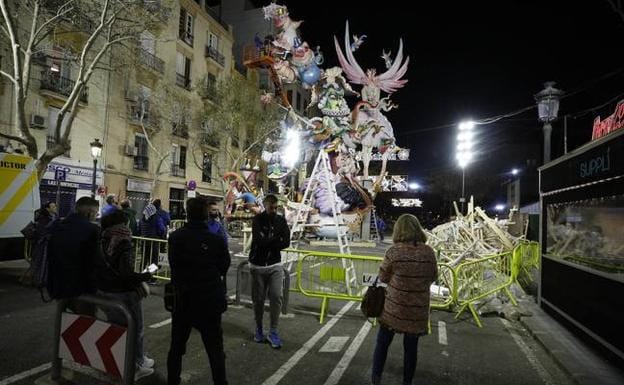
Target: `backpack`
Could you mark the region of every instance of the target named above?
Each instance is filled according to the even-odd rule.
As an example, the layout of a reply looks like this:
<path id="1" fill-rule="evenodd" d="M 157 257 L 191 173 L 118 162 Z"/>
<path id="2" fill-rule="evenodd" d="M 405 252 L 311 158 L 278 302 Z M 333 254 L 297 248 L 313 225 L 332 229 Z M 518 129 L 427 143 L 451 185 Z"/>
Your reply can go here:
<path id="1" fill-rule="evenodd" d="M 48 246 L 53 232 L 57 227 L 59 220 L 54 218 L 46 227 L 37 241 L 33 250 L 31 262 L 31 266 L 33 283 L 40 292 L 41 297 L 44 302 L 49 302 L 54 299 L 54 297 L 51 292 L 51 277 L 49 273 L 51 263 L 48 252 Z M 48 294 L 48 299 L 45 298 L 44 289 Z"/>

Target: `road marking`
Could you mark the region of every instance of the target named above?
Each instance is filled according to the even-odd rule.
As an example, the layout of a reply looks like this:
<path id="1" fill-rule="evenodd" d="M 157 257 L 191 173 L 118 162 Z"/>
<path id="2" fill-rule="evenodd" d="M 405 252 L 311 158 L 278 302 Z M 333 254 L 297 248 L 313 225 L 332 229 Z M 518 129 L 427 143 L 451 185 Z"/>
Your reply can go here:
<path id="1" fill-rule="evenodd" d="M 327 353 L 340 352 L 350 337 L 348 336 L 342 336 L 338 337 L 334 336 L 329 338 L 327 342 L 322 346 L 319 352 L 323 353 Z"/>
<path id="2" fill-rule="evenodd" d="M 8 385 L 24 379 L 29 377 L 47 370 L 51 368 L 51 363 L 46 363 L 34 368 L 4 379 L 4 380 L 0 381 L 0 385 Z"/>
<path id="3" fill-rule="evenodd" d="M 155 329 L 169 324 L 173 321 L 172 320 L 171 318 L 168 319 L 163 321 L 149 326 L 149 328 Z"/>
<path id="4" fill-rule="evenodd" d="M 502 318 L 499 318 L 505 327 L 509 332 L 516 343 L 520 349 L 526 356 L 531 366 L 535 369 L 542 380 L 546 385 L 551 385 L 555 384 L 555 383 L 552 377 L 540 363 L 537 358 L 528 346 L 522 339 L 508 321 Z"/>
<path id="5" fill-rule="evenodd" d="M 370 322 L 366 321 L 356 336 L 353 340 L 349 347 L 324 384 L 325 385 L 334 385 L 338 383 L 341 378 L 359 349 L 364 340 L 369 332 L 372 326 Z"/>
<path id="6" fill-rule="evenodd" d="M 314 346 L 337 322 L 354 304 L 355 302 L 350 301 L 342 307 L 335 317 L 330 320 L 313 336 L 283 365 L 270 377 L 264 381 L 262 385 L 272 385 L 276 384 L 283 379 L 286 375 Z"/>
<path id="7" fill-rule="evenodd" d="M 443 345 L 447 345 L 447 334 L 446 325 L 444 321 L 438 321 L 438 332 L 439 336 L 438 337 L 439 343 Z"/>

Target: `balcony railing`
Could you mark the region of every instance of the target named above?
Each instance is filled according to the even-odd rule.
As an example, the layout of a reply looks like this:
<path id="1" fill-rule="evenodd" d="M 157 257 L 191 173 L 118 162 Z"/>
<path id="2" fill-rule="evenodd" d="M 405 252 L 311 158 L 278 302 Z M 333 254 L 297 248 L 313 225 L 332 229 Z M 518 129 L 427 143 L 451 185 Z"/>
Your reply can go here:
<path id="1" fill-rule="evenodd" d="M 128 114 L 128 118 L 133 124 L 140 125 L 143 123 L 147 128 L 157 128 L 159 124 L 158 118 L 155 113 L 150 112 L 149 108 L 146 108 L 144 112 L 142 106 L 143 102 L 141 101 L 136 101 L 129 105 Z"/>
<path id="2" fill-rule="evenodd" d="M 206 46 L 205 49 L 205 57 L 208 57 L 212 59 L 218 63 L 219 65 L 224 66 L 225 64 L 225 59 L 224 55 L 219 52 L 217 48 L 210 46 Z"/>
<path id="3" fill-rule="evenodd" d="M 187 44 L 192 47 L 193 47 L 194 37 L 191 32 L 183 30 L 179 30 L 179 38 Z"/>
<path id="4" fill-rule="evenodd" d="M 171 164 L 171 176 L 181 177 L 185 177 L 185 168 L 181 168 L 180 165 Z"/>
<path id="5" fill-rule="evenodd" d="M 139 170 L 148 171 L 149 167 L 149 157 L 145 155 L 139 155 L 134 157 L 134 169 Z"/>
<path id="6" fill-rule="evenodd" d="M 164 75 L 164 61 L 153 54 L 139 47 L 139 59 L 142 64 Z"/>
<path id="7" fill-rule="evenodd" d="M 48 149 L 55 145 L 56 145 L 57 142 L 54 136 L 48 135 L 46 138 L 46 148 L 48 148 Z M 68 157 L 70 157 L 70 150 L 68 150 L 63 153 L 63 156 Z M 71 141 L 69 141 L 70 146 L 71 145 Z"/>
<path id="8" fill-rule="evenodd" d="M 43 71 L 41 76 L 40 87 L 43 90 L 48 90 L 63 96 L 69 97 L 75 85 L 75 81 L 61 76 L 59 72 L 48 69 Z M 86 104 L 88 103 L 88 87 L 84 86 L 79 97 L 80 101 Z"/>
<path id="9" fill-rule="evenodd" d="M 199 139 L 201 144 L 204 145 L 218 148 L 220 144 L 220 141 L 218 137 L 213 133 L 209 133 L 205 132 L 199 134 Z"/>
<path id="10" fill-rule="evenodd" d="M 188 90 L 190 90 L 191 82 L 190 83 L 190 78 L 185 75 L 183 75 L 176 73 L 176 85 L 177 85 Z"/>
<path id="11" fill-rule="evenodd" d="M 189 135 L 188 132 L 188 126 L 185 124 L 178 124 L 174 123 L 172 127 L 172 134 L 179 137 L 183 138 L 188 139 Z"/>

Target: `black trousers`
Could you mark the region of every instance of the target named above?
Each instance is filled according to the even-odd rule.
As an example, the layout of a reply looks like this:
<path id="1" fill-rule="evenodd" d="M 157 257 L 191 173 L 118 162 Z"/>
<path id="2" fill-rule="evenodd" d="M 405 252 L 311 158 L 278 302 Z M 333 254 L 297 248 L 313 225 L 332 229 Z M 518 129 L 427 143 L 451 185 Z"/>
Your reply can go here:
<path id="1" fill-rule="evenodd" d="M 223 344 L 223 333 L 221 323 L 221 314 L 207 315 L 198 316 L 188 311 L 184 312 L 180 311 L 172 313 L 171 344 L 167 359 L 168 379 L 168 385 L 179 385 L 181 380 L 180 377 L 182 366 L 182 357 L 186 352 L 186 345 L 192 329 L 193 328 L 197 329 L 201 335 L 202 340 L 209 359 L 214 385 L 227 385 L 225 365 L 225 356 Z"/>

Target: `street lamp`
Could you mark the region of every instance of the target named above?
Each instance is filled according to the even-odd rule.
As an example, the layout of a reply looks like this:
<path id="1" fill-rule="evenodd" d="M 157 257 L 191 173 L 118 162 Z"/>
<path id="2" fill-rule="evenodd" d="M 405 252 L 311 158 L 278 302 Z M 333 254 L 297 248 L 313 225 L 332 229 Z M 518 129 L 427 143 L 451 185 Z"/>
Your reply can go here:
<path id="1" fill-rule="evenodd" d="M 92 189 L 92 198 L 95 198 L 96 192 L 96 180 L 97 164 L 97 160 L 101 155 L 103 144 L 96 137 L 93 142 L 90 143 L 91 150 L 91 154 L 93 158 L 93 166 Z"/>
<path id="2" fill-rule="evenodd" d="M 515 176 L 519 174 L 519 170 L 517 168 L 513 168 L 511 171 L 511 174 Z"/>
<path id="3" fill-rule="evenodd" d="M 409 187 L 410 190 L 416 190 L 420 189 L 420 185 L 419 184 L 415 182 L 411 182 L 408 187 Z"/>
<path id="4" fill-rule="evenodd" d="M 560 98 L 563 93 L 561 90 L 554 88 L 555 82 L 552 81 L 544 83 L 545 88 L 534 96 L 537 103 L 539 120 L 544 123 L 543 130 L 544 139 L 543 162 L 546 163 L 550 161 L 551 151 L 551 137 L 552 129 L 551 122 L 557 119 L 558 114 Z"/>
<path id="5" fill-rule="evenodd" d="M 458 142 L 457 147 L 456 157 L 459 166 L 462 170 L 462 192 L 460 200 L 462 214 L 464 211 L 464 206 L 466 201 L 465 194 L 465 169 L 472 159 L 473 155 L 472 149 L 473 145 L 472 139 L 474 135 L 472 131 L 475 125 L 475 123 L 471 121 L 468 121 L 459 123 L 459 133 L 457 137 Z"/>

